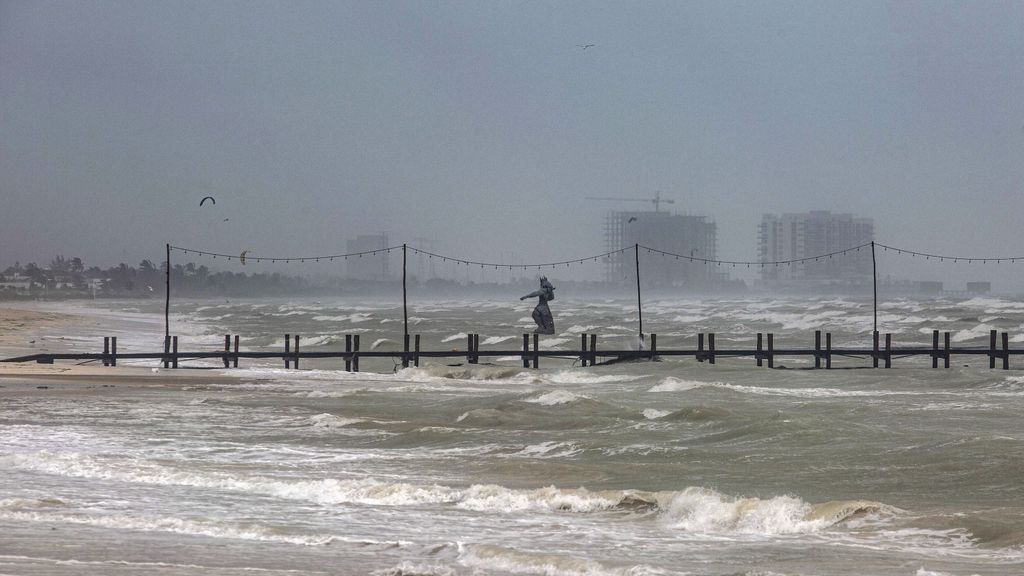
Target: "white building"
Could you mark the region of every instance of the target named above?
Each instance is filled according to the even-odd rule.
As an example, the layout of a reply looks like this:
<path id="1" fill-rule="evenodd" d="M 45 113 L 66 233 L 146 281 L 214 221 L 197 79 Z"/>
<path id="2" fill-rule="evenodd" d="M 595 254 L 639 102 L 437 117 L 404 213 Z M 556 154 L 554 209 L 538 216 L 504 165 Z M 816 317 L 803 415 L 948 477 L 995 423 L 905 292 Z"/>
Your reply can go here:
<path id="1" fill-rule="evenodd" d="M 816 283 L 857 285 L 870 281 L 872 273 L 871 252 L 869 247 L 843 255 L 827 256 L 796 264 L 773 265 L 773 262 L 786 261 L 829 254 L 871 242 L 874 237 L 873 219 L 856 217 L 848 213 L 834 214 L 828 211 L 812 211 L 804 213 L 776 215 L 765 213 L 759 226 L 759 261 L 766 263 L 761 270 L 761 279 L 770 284 L 811 284 Z"/>

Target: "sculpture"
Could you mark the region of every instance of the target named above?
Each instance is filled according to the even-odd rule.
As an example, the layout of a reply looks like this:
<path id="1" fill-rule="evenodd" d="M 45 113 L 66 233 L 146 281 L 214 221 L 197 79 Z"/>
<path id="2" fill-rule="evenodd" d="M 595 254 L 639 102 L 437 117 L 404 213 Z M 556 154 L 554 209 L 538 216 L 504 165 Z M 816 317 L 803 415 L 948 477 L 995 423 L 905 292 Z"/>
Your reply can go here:
<path id="1" fill-rule="evenodd" d="M 522 300 L 533 297 L 539 297 L 539 302 L 533 311 L 532 316 L 538 327 L 533 332 L 541 334 L 554 334 L 555 332 L 553 317 L 547 303 L 554 299 L 554 286 L 548 281 L 546 277 L 540 276 L 540 289 L 524 296 L 519 299 Z"/>

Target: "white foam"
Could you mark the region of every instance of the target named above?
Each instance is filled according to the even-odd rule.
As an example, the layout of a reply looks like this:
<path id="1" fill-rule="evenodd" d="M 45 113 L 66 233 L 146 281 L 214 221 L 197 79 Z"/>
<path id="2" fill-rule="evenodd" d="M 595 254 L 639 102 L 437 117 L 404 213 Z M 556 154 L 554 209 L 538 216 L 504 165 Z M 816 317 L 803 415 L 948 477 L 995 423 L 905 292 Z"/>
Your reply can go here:
<path id="1" fill-rule="evenodd" d="M 649 389 L 648 392 L 670 392 L 685 391 L 718 384 L 713 382 L 704 382 L 680 379 L 673 377 L 667 377 L 658 384 Z"/>
<path id="2" fill-rule="evenodd" d="M 468 334 L 461 332 L 456 334 L 445 337 L 441 342 L 450 342 L 460 340 L 467 340 Z"/>
<path id="3" fill-rule="evenodd" d="M 563 390 L 555 390 L 538 396 L 529 398 L 523 401 L 547 406 L 551 406 L 571 403 L 588 398 L 588 397 Z"/>
<path id="4" fill-rule="evenodd" d="M 86 525 L 125 530 L 153 531 L 224 538 L 278 542 L 311 546 L 327 544 L 333 540 L 332 536 L 314 535 L 292 535 L 279 533 L 270 528 L 249 522 L 242 524 L 232 522 L 199 520 L 173 517 L 139 516 L 123 514 L 90 514 L 63 512 L 58 513 L 0 510 L 0 518 L 22 521 Z"/>
<path id="5" fill-rule="evenodd" d="M 314 427 L 321 428 L 338 428 L 347 426 L 358 423 L 363 422 L 364 420 L 352 418 L 345 418 L 327 413 L 322 413 L 310 417 L 310 421 Z"/>
<path id="6" fill-rule="evenodd" d="M 315 316 L 311 319 L 315 321 L 329 322 L 333 321 L 338 322 L 343 321 L 347 321 L 351 323 L 358 323 L 372 320 L 372 315 L 368 313 L 355 313 L 348 315 L 337 315 L 333 316 L 327 315 L 321 315 Z"/>
<path id="7" fill-rule="evenodd" d="M 567 442 L 548 441 L 543 443 L 527 446 L 512 456 L 520 457 L 543 458 L 562 458 L 574 456 L 582 452 L 580 448 L 574 444 Z"/>
<path id="8" fill-rule="evenodd" d="M 584 370 L 562 370 L 550 374 L 544 375 L 543 380 L 558 384 L 592 384 L 618 382 L 630 382 L 641 378 L 644 376 L 618 375 L 596 375 L 591 372 Z"/>
<path id="9" fill-rule="evenodd" d="M 491 336 L 482 341 L 480 345 L 493 345 L 513 339 L 516 336 Z"/>
<path id="10" fill-rule="evenodd" d="M 642 415 L 646 418 L 651 420 L 656 419 L 662 418 L 672 413 L 671 411 L 667 410 L 659 410 L 651 408 L 647 408 L 642 411 Z"/>

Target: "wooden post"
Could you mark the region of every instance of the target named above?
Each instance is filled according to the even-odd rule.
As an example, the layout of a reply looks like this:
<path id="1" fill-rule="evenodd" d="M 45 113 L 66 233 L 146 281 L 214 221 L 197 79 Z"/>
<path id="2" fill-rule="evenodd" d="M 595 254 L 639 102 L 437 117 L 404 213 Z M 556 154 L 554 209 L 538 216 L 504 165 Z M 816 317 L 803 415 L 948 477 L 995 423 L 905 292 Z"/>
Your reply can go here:
<path id="1" fill-rule="evenodd" d="M 949 354 L 950 346 L 950 332 L 946 331 L 948 332 L 944 332 L 944 355 L 943 353 L 944 361 L 944 368 L 950 368 L 950 352 Z"/>
<path id="2" fill-rule="evenodd" d="M 299 351 L 300 339 L 298 333 L 294 337 L 294 368 L 299 370 Z"/>
<path id="3" fill-rule="evenodd" d="M 650 359 L 653 361 L 657 359 L 657 336 L 654 332 L 650 336 L 651 340 L 650 347 Z"/>
<path id="4" fill-rule="evenodd" d="M 225 334 L 224 339 L 224 351 L 225 353 L 222 359 L 224 367 L 226 368 L 230 367 L 229 355 L 230 353 L 230 335 Z"/>
<path id="5" fill-rule="evenodd" d="M 832 340 L 831 333 L 826 333 L 826 353 L 825 357 L 826 363 L 826 369 L 831 369 L 832 359 Z"/>
<path id="6" fill-rule="evenodd" d="M 403 340 L 404 343 L 402 359 L 402 367 L 406 369 L 409 365 L 410 338 L 409 333 L 405 333 Z"/>
<path id="7" fill-rule="evenodd" d="M 346 334 L 345 339 L 345 350 L 346 354 L 345 359 L 345 369 L 347 372 L 351 372 L 352 366 L 352 334 Z"/>
<path id="8" fill-rule="evenodd" d="M 479 334 L 474 332 L 473 337 L 474 363 L 478 364 L 480 356 L 479 355 L 480 343 Z"/>
<path id="9" fill-rule="evenodd" d="M 177 369 L 179 360 L 178 355 L 178 336 L 172 336 L 172 363 L 171 365 L 173 369 Z"/>
<path id="10" fill-rule="evenodd" d="M 523 349 L 522 356 L 523 368 L 530 368 L 529 351 L 529 334 L 523 333 Z"/>
<path id="11" fill-rule="evenodd" d="M 233 367 L 238 369 L 239 355 L 238 357 L 239 349 L 239 335 L 235 334 L 234 337 L 234 348 Z"/>
<path id="12" fill-rule="evenodd" d="M 536 353 L 539 351 L 539 334 L 534 333 L 533 336 L 533 368 L 536 369 L 539 367 L 539 354 Z"/>
<path id="13" fill-rule="evenodd" d="M 285 336 L 285 340 L 284 361 L 286 369 L 290 368 L 290 353 L 291 335 L 286 333 Z"/>
<path id="14" fill-rule="evenodd" d="M 990 330 L 990 340 L 989 363 L 989 369 L 995 369 L 996 352 L 997 330 Z"/>
<path id="15" fill-rule="evenodd" d="M 587 366 L 588 356 L 587 345 L 588 341 L 588 337 L 587 333 L 581 333 L 581 348 L 580 355 L 582 366 L 585 367 Z"/>
<path id="16" fill-rule="evenodd" d="M 708 357 L 709 364 L 715 364 L 715 333 L 708 333 L 708 349 L 709 359 Z"/>
<path id="17" fill-rule="evenodd" d="M 170 337 L 167 335 L 165 335 L 163 352 L 164 350 L 163 366 L 165 369 L 169 367 Z"/>
<path id="18" fill-rule="evenodd" d="M 885 333 L 885 368 L 891 368 L 891 333 Z"/>
<path id="19" fill-rule="evenodd" d="M 698 362 L 704 362 L 704 333 L 698 333 L 698 353 L 696 358 Z"/>
<path id="20" fill-rule="evenodd" d="M 939 330 L 933 330 L 932 333 L 932 369 L 938 368 L 939 352 Z"/>
<path id="21" fill-rule="evenodd" d="M 763 334 L 759 332 L 756 336 L 756 353 L 755 351 L 756 365 L 759 367 L 763 366 Z"/>
<path id="22" fill-rule="evenodd" d="M 821 330 L 815 330 L 815 349 L 814 360 L 816 370 L 821 368 Z"/>
<path id="23" fill-rule="evenodd" d="M 879 333 L 876 329 L 873 333 L 873 351 L 872 355 L 873 361 L 873 367 L 878 369 L 879 359 Z"/>
<path id="24" fill-rule="evenodd" d="M 111 339 L 111 361 L 110 366 L 117 366 L 117 336 L 113 336 Z"/>
<path id="25" fill-rule="evenodd" d="M 109 366 L 110 364 L 109 355 L 110 351 L 109 346 L 110 341 L 110 337 L 104 337 L 103 358 L 103 366 Z"/>
<path id="26" fill-rule="evenodd" d="M 415 368 L 420 366 L 420 334 L 416 334 L 414 338 L 414 355 L 413 360 Z"/>
<path id="27" fill-rule="evenodd" d="M 352 367 L 354 372 L 359 372 L 359 361 L 360 339 L 360 334 L 353 335 L 353 348 Z"/>
<path id="28" fill-rule="evenodd" d="M 1003 331 L 1002 336 L 1002 361 L 1003 359 L 1002 368 L 1004 370 L 1009 370 L 1009 358 L 1008 337 L 1008 333 Z"/>
<path id="29" fill-rule="evenodd" d="M 774 360 L 773 333 L 767 333 L 767 348 L 768 368 L 774 368 Z"/>
<path id="30" fill-rule="evenodd" d="M 590 334 L 590 365 L 592 366 L 596 365 L 597 351 L 597 334 Z"/>
<path id="31" fill-rule="evenodd" d="M 474 364 L 473 349 L 474 339 L 472 333 L 467 335 L 467 343 L 466 358 L 468 364 Z"/>

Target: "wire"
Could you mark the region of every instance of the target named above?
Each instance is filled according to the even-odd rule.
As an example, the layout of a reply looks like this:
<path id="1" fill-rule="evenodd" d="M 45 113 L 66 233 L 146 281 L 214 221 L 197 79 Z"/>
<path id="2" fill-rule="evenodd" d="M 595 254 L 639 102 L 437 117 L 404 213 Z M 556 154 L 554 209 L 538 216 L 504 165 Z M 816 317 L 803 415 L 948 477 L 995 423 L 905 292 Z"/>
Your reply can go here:
<path id="1" fill-rule="evenodd" d="M 951 260 L 955 263 L 962 261 L 970 263 L 976 262 L 989 263 L 1009 262 L 1014 263 L 1018 260 L 1024 260 L 1024 256 L 1020 257 L 1009 257 L 987 258 L 952 256 L 919 252 L 890 246 L 876 242 L 876 246 L 880 247 L 886 250 L 891 250 L 897 252 L 897 254 L 909 254 L 912 256 L 922 256 L 928 259 L 935 258 L 941 261 Z"/>
<path id="2" fill-rule="evenodd" d="M 639 247 L 648 251 L 648 253 L 654 253 L 666 256 L 672 256 L 678 259 L 686 259 L 691 262 L 711 263 L 720 265 L 724 264 L 733 265 L 744 265 L 749 266 L 753 265 L 764 266 L 771 265 L 776 266 L 785 264 L 788 265 L 827 258 L 839 255 L 844 255 L 850 252 L 858 251 L 863 248 L 871 246 L 870 242 L 841 250 L 808 257 L 788 260 L 766 261 L 744 261 L 722 260 L 705 258 L 669 252 L 641 245 Z"/>
<path id="3" fill-rule="evenodd" d="M 360 257 L 366 255 L 375 255 L 381 252 L 389 253 L 393 250 L 400 250 L 403 246 L 393 246 L 374 250 L 350 253 L 316 256 L 294 257 L 273 257 L 254 255 L 246 255 L 245 260 L 260 262 L 267 260 L 274 262 L 290 262 L 295 261 L 304 262 L 308 260 L 319 261 L 324 259 L 331 260 L 338 258 Z M 236 259 L 242 260 L 240 255 L 232 255 L 184 248 L 171 245 L 170 248 L 187 254 L 189 253 L 204 256 L 223 257 L 229 260 Z"/>
<path id="4" fill-rule="evenodd" d="M 496 269 L 506 268 L 504 269 L 555 268 L 561 266 L 568 266 L 574 264 L 582 264 L 588 261 L 597 261 L 602 258 L 625 252 L 634 248 L 624 248 L 597 255 L 574 259 L 554 262 L 550 262 L 527 264 L 508 264 L 467 260 L 463 259 L 422 250 L 412 247 L 408 247 L 408 250 L 420 255 L 425 255 L 431 258 L 439 258 L 445 261 L 450 261 L 467 265 L 480 266 L 485 268 L 492 267 Z"/>

